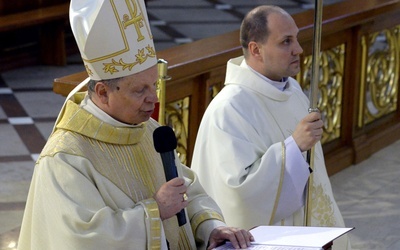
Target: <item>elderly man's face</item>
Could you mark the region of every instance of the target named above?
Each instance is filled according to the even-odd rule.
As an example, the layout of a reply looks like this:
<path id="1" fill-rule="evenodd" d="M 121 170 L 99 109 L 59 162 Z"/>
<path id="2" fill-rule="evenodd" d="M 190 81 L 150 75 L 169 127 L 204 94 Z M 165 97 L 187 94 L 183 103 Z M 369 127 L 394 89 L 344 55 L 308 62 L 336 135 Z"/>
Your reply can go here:
<path id="1" fill-rule="evenodd" d="M 124 78 L 119 81 L 117 89 L 113 90 L 108 93 L 108 103 L 106 112 L 116 120 L 129 124 L 138 124 L 147 121 L 154 111 L 155 105 L 158 101 L 156 90 L 157 75 L 157 65 L 156 65 L 146 70 Z"/>
<path id="2" fill-rule="evenodd" d="M 280 81 L 283 77 L 295 76 L 300 70 L 300 55 L 303 51 L 297 39 L 297 36 L 299 31 L 297 26 L 291 16 L 278 13 L 271 13 L 268 17 L 268 25 L 270 33 L 266 42 L 260 46 L 261 48 L 261 55 L 263 59 L 263 70 L 260 72 L 272 80 Z"/>

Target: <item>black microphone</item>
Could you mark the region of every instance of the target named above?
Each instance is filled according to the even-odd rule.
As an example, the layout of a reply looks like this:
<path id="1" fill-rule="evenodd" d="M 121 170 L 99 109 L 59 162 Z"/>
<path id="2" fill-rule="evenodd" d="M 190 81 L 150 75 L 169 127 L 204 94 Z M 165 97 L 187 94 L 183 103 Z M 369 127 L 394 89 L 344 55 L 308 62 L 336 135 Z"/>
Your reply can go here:
<path id="1" fill-rule="evenodd" d="M 165 174 L 166 180 L 168 181 L 178 176 L 177 169 L 175 164 L 175 160 L 174 151 L 177 146 L 177 142 L 175 134 L 172 129 L 168 126 L 160 126 L 154 130 L 153 135 L 154 146 L 156 150 L 161 156 Z M 181 211 L 176 214 L 178 221 L 179 226 L 186 224 L 186 218 L 185 213 L 183 208 Z"/>

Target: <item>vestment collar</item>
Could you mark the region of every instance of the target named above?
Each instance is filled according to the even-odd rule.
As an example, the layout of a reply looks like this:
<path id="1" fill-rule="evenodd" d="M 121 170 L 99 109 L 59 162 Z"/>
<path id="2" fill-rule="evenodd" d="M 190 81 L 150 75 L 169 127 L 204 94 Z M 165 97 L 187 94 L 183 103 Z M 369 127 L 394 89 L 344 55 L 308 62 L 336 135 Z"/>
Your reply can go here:
<path id="1" fill-rule="evenodd" d="M 287 79 L 288 83 L 284 91 L 280 90 L 271 84 L 271 82 L 266 81 L 266 79 L 255 73 L 247 67 L 243 67 L 241 64 L 245 57 L 241 56 L 236 58 L 230 59 L 227 64 L 227 70 L 225 82 L 225 85 L 238 85 L 249 89 L 262 95 L 274 100 L 279 101 L 284 101 L 288 100 L 293 93 L 296 84 L 294 79 L 290 77 Z"/>
<path id="2" fill-rule="evenodd" d="M 83 99 L 85 93 L 78 93 L 70 100 L 68 100 L 62 111 L 57 124 L 56 125 L 56 129 L 63 129 L 75 132 L 100 141 L 116 144 L 123 144 L 125 145 L 138 143 L 144 134 L 146 127 L 146 122 L 133 127 L 129 126 L 115 126 L 105 122 L 78 105 Z"/>

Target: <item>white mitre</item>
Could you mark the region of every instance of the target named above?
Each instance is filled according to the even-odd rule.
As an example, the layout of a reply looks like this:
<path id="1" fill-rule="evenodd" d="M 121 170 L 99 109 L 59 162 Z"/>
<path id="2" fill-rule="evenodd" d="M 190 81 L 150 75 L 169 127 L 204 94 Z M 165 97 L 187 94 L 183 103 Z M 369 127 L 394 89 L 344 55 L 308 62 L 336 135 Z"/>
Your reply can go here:
<path id="1" fill-rule="evenodd" d="M 82 57 L 85 67 L 90 78 L 94 80 L 104 80 L 122 77 L 134 74 L 147 69 L 156 64 L 157 60 L 155 50 L 144 1 L 140 0 L 71 0 L 70 9 L 70 24 Z"/>

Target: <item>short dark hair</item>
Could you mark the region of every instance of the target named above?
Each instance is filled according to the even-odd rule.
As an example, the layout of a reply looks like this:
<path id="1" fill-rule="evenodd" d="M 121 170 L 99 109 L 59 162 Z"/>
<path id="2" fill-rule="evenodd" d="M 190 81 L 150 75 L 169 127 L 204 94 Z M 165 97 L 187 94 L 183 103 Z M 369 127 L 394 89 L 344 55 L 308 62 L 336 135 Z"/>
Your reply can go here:
<path id="1" fill-rule="evenodd" d="M 277 6 L 268 5 L 264 5 L 255 8 L 247 13 L 241 24 L 240 31 L 240 42 L 245 54 L 248 48 L 248 46 L 251 41 L 264 43 L 267 39 L 269 34 L 268 23 L 267 19 L 269 14 L 275 12 L 281 12 L 284 10 Z"/>
<path id="2" fill-rule="evenodd" d="M 117 78 L 104 80 L 96 80 L 90 79 L 88 83 L 87 82 L 88 93 L 90 97 L 91 95 L 91 94 L 95 92 L 95 86 L 98 82 L 102 82 L 106 85 L 110 87 L 110 88 L 114 90 L 117 89 L 119 81 L 119 80 L 123 78 L 121 77 Z"/>

